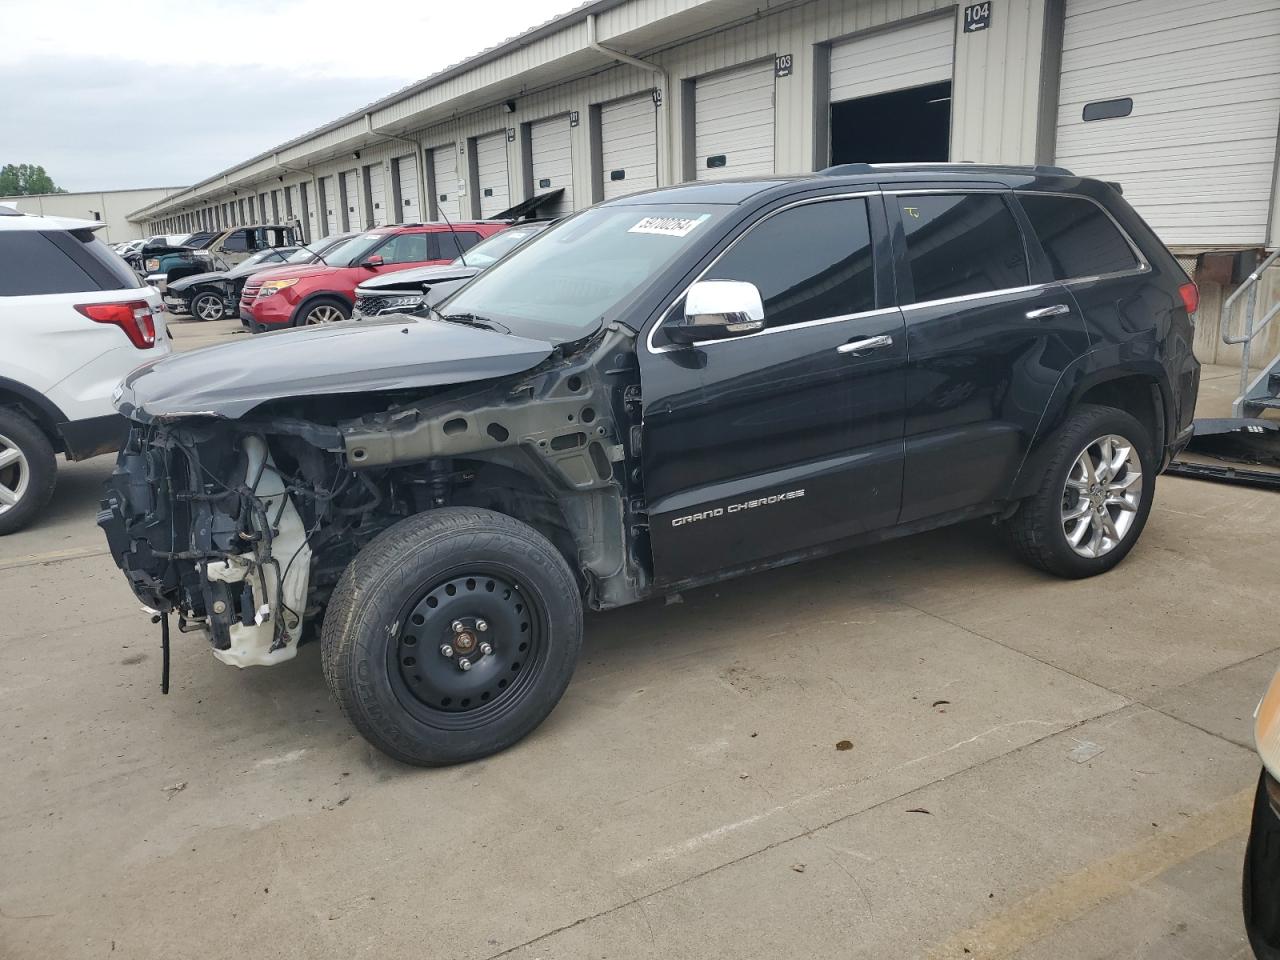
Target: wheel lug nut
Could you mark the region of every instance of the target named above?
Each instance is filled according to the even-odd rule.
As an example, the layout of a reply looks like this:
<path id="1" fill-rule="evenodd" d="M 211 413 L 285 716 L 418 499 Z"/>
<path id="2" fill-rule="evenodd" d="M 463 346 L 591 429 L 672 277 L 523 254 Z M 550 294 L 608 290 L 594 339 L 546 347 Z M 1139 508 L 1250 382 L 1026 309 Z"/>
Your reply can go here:
<path id="1" fill-rule="evenodd" d="M 487 642 L 481 642 L 480 647 L 481 653 L 486 656 L 492 654 L 493 650 L 492 646 Z"/>
<path id="2" fill-rule="evenodd" d="M 486 620 L 481 619 L 476 621 L 476 630 L 483 632 L 488 630 L 488 625 Z"/>
<path id="3" fill-rule="evenodd" d="M 447 658 L 452 657 L 454 653 L 454 650 L 452 646 L 448 644 L 443 644 L 440 648 L 441 655 Z"/>
<path id="4" fill-rule="evenodd" d="M 462 658 L 458 660 L 458 667 L 464 671 L 468 671 L 472 668 L 472 664 L 470 660 L 466 658 Z"/>
<path id="5" fill-rule="evenodd" d="M 465 626 L 461 620 L 455 620 L 452 624 L 452 628 L 455 633 L 461 633 L 465 631 Z"/>

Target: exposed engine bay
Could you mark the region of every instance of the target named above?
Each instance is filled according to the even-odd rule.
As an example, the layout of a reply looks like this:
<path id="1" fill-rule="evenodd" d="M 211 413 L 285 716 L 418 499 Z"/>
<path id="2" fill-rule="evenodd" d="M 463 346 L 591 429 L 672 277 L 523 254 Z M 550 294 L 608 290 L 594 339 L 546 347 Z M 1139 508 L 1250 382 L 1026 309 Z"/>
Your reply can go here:
<path id="1" fill-rule="evenodd" d="M 205 634 L 218 660 L 240 667 L 275 664 L 295 657 L 299 643 L 323 616 L 328 598 L 347 566 L 365 545 L 402 518 L 443 506 L 483 506 L 518 518 L 545 534 L 580 574 L 588 604 L 601 609 L 640 599 L 652 581 L 643 498 L 625 493 L 640 470 L 626 442 L 639 420 L 638 377 L 628 329 L 603 329 L 575 349 L 560 347 L 530 370 L 502 378 L 426 387 L 271 398 L 239 417 L 205 409 L 169 413 L 134 402 L 132 429 L 113 472 L 99 518 L 114 557 L 140 599 L 161 618 L 176 615 L 179 632 Z"/>

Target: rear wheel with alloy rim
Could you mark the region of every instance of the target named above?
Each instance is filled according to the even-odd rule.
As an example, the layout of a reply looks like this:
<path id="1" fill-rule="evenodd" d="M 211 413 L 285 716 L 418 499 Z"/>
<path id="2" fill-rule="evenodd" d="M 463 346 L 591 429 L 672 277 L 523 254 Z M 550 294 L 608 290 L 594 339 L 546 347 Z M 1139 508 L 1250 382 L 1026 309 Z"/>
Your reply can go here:
<path id="1" fill-rule="evenodd" d="M 1145 526 L 1154 494 L 1156 454 L 1147 431 L 1140 422 L 1125 411 L 1082 404 L 1059 430 L 1038 492 L 1022 503 L 1016 513 L 1004 525 L 1014 549 L 1026 562 L 1062 577 L 1081 578 L 1105 572 L 1120 562 L 1133 547 Z"/>
<path id="2" fill-rule="evenodd" d="M 476 759 L 508 747 L 527 735 L 551 712 L 569 683 L 581 646 L 582 612 L 578 583 L 561 553 L 541 534 L 511 517 L 481 509 L 445 508 L 405 519 L 376 538 L 350 563 L 330 601 L 322 629 L 322 657 L 329 688 L 347 716 L 367 740 L 396 759 L 419 765 L 440 765 Z"/>
<path id="3" fill-rule="evenodd" d="M 56 478 L 55 454 L 47 437 L 30 419 L 12 408 L 0 408 L 0 535 L 14 532 L 27 524 L 48 502 L 52 495 Z"/>
<path id="4" fill-rule="evenodd" d="M 221 295 L 207 292 L 200 294 L 193 299 L 191 310 L 194 317 L 202 321 L 217 321 L 223 319 L 226 314 L 225 305 Z"/>

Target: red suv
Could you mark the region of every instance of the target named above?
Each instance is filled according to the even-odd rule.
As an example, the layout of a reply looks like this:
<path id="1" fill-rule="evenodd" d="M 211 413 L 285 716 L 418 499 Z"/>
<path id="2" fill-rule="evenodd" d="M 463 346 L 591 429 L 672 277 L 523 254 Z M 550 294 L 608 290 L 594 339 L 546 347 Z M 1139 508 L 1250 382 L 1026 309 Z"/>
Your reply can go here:
<path id="1" fill-rule="evenodd" d="M 254 331 L 334 322 L 350 317 L 356 285 L 374 275 L 421 266 L 448 263 L 482 240 L 507 228 L 511 224 L 501 221 L 476 221 L 453 224 L 413 224 L 378 228 L 360 234 L 334 248 L 315 263 L 269 270 L 253 275 L 244 286 L 239 305 L 241 319 Z"/>

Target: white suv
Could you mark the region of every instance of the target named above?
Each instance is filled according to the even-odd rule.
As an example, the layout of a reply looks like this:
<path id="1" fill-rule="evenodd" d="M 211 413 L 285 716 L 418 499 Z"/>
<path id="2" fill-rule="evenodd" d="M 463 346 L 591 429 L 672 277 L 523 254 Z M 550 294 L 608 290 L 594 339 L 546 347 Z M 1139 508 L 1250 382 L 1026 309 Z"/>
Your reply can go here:
<path id="1" fill-rule="evenodd" d="M 102 223 L 55 217 L 28 216 L 0 206 L 0 392 L 0 536 L 18 530 L 46 505 L 54 490 L 57 451 L 74 461 L 114 451 L 123 437 L 124 422 L 114 410 L 111 396 L 124 376 L 139 365 L 170 352 L 163 303 L 158 292 L 143 285 L 125 262 L 92 234 Z"/>

